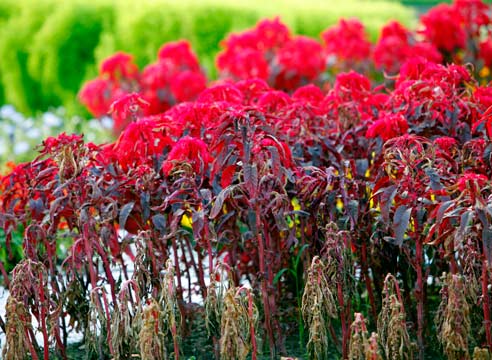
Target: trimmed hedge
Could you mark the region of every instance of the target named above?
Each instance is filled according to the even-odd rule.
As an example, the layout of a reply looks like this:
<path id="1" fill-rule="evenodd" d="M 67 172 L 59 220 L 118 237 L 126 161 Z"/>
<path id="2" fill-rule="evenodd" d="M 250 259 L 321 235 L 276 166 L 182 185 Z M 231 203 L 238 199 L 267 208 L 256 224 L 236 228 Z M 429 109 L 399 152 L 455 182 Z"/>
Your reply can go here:
<path id="1" fill-rule="evenodd" d="M 164 42 L 185 38 L 190 40 L 202 63 L 211 77 L 215 76 L 214 58 L 219 48 L 219 43 L 230 31 L 238 31 L 252 26 L 261 18 L 278 15 L 297 33 L 318 37 L 320 32 L 343 17 L 359 17 L 366 25 L 371 38 L 375 40 L 382 25 L 393 18 L 411 27 L 415 20 L 414 12 L 400 4 L 383 0 L 366 1 L 347 0 L 340 4 L 310 0 L 303 0 L 301 9 L 297 1 L 289 0 L 280 1 L 248 0 L 225 2 L 218 0 L 183 0 L 179 2 L 148 0 L 136 2 L 129 0 L 99 0 L 90 2 L 79 0 L 66 1 L 61 3 L 55 0 L 3 0 L 0 5 L 0 103 L 11 103 L 24 113 L 31 113 L 54 106 L 65 105 L 69 114 L 85 112 L 76 99 L 76 95 L 83 81 L 96 75 L 98 62 L 119 49 L 134 54 L 138 65 L 142 66 L 155 60 L 157 50 Z"/>

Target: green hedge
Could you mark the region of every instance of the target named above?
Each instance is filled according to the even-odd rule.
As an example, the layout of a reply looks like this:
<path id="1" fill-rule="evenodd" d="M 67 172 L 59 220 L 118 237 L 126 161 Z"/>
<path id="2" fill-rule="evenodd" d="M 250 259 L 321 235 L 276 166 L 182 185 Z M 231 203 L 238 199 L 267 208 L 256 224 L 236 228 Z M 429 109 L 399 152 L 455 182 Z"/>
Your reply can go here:
<path id="1" fill-rule="evenodd" d="M 373 41 L 377 38 L 380 27 L 390 19 L 395 18 L 409 26 L 414 26 L 415 18 L 413 11 L 397 3 L 384 0 L 365 0 L 325 1 L 305 0 L 301 2 L 290 0 L 242 0 L 238 1 L 204 0 L 159 1 L 155 0 L 101 0 L 93 1 L 73 0 L 61 2 L 54 0 L 1 0 L 0 8 L 0 103 L 11 103 L 24 113 L 31 113 L 54 106 L 64 105 L 70 114 L 84 112 L 76 99 L 76 94 L 82 83 L 96 75 L 97 65 L 102 59 L 118 50 L 126 51 L 135 55 L 137 63 L 142 66 L 155 60 L 157 50 L 164 42 L 184 38 L 189 39 L 210 76 L 214 76 L 214 58 L 219 48 L 219 43 L 230 31 L 239 31 L 253 25 L 261 18 L 279 15 L 295 32 L 317 37 L 321 31 L 336 22 L 341 17 L 359 17 L 366 25 Z"/>

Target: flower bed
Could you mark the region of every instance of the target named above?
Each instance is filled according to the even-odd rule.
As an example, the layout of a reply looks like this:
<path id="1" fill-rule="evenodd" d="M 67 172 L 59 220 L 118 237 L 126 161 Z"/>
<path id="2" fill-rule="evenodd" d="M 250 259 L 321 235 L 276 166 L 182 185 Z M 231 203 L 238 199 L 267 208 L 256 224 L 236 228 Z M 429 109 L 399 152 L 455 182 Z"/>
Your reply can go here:
<path id="1" fill-rule="evenodd" d="M 70 115 L 85 115 L 76 99 L 76 94 L 83 81 L 95 75 L 95 65 L 105 57 L 119 50 L 131 52 L 140 66 L 152 61 L 158 48 L 165 42 L 186 38 L 192 43 L 209 75 L 214 77 L 213 60 L 219 48 L 219 42 L 227 33 L 252 26 L 261 18 L 279 15 L 297 32 L 315 37 L 325 27 L 336 22 L 339 17 L 357 16 L 365 22 L 374 40 L 380 27 L 392 17 L 408 25 L 415 23 L 414 13 L 400 4 L 390 0 L 373 0 L 369 2 L 357 0 L 347 0 L 335 6 L 314 0 L 306 0 L 300 10 L 297 1 L 283 0 L 281 6 L 258 0 L 240 1 L 206 0 L 159 1 L 143 0 L 137 3 L 130 0 L 97 0 L 92 1 L 72 0 L 64 1 L 62 7 L 57 0 L 3 0 L 0 4 L 0 85 L 0 104 L 12 104 L 23 113 L 32 115 L 37 111 L 46 111 L 53 106 L 63 106 Z"/>
<path id="2" fill-rule="evenodd" d="M 5 230 L 8 250 L 13 232 L 22 228 L 25 259 L 9 274 L 0 266 L 8 287 L 5 358 L 50 358 L 50 349 L 64 359 L 69 331 L 82 331 L 89 358 L 139 356 L 144 359 L 178 358 L 187 353 L 195 319 L 202 317 L 212 358 L 241 359 L 289 355 L 285 339 L 298 338 L 300 353 L 311 359 L 333 358 L 370 359 L 487 358 L 492 346 L 491 320 L 492 204 L 492 89 L 484 72 L 489 58 L 482 45 L 492 23 L 491 8 L 478 1 L 460 1 L 433 9 L 421 19 L 425 26 L 419 36 L 394 22 L 385 28 L 381 40 L 373 49 L 366 40 L 360 23 L 346 20 L 324 33 L 325 45 L 304 37 L 295 36 L 278 20 L 263 21 L 252 29 L 227 39 L 217 61 L 221 80 L 166 110 L 151 106 L 170 82 L 164 81 L 147 91 L 145 72 L 139 73 L 129 57 L 121 54 L 102 65 L 99 80 L 110 86 L 110 92 L 89 92 L 88 100 L 106 98 L 115 101 L 100 111 L 112 113 L 115 123 L 124 124 L 115 142 L 100 145 L 84 141 L 83 136 L 62 134 L 45 140 L 35 161 L 18 165 L 0 180 L 0 224 Z M 436 36 L 451 12 L 460 19 L 454 38 Z M 321 65 L 327 56 L 342 71 L 356 67 L 360 72 L 325 73 Z M 194 57 L 179 55 L 170 59 L 194 59 L 185 66 L 178 62 L 178 73 L 196 69 Z M 192 55 L 185 43 L 163 46 Z M 69 240 L 68 253 L 57 252 L 57 243 Z M 344 48 L 328 46 L 336 40 L 353 44 Z M 38 326 L 34 329 L 28 319 L 35 316 Z M 42 345 L 35 342 L 36 333 L 42 334 Z M 383 77 L 378 67 L 391 76 Z"/>

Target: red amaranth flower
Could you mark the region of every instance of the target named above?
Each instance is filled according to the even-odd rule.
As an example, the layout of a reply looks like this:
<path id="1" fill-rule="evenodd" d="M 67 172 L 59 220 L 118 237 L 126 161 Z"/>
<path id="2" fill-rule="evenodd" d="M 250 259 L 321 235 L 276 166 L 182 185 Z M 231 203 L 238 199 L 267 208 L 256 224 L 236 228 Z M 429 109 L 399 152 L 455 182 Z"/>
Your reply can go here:
<path id="1" fill-rule="evenodd" d="M 366 137 L 371 138 L 375 138 L 379 136 L 384 142 L 392 138 L 400 136 L 406 133 L 409 127 L 407 121 L 403 115 L 398 113 L 394 114 L 382 113 L 376 121 L 369 126 L 366 133 Z"/>
<path id="2" fill-rule="evenodd" d="M 99 72 L 102 78 L 117 82 L 125 78 L 131 79 L 135 79 L 138 75 L 138 69 L 137 65 L 133 63 L 133 56 L 129 54 L 122 52 L 117 52 L 117 53 L 107 58 L 101 63 L 100 67 Z"/>
<path id="3" fill-rule="evenodd" d="M 430 62 L 423 57 L 416 57 L 409 59 L 403 63 L 400 70 L 399 75 L 395 83 L 395 88 L 405 81 L 410 80 L 419 80 L 424 72 L 428 69 L 433 69 L 437 68 L 437 64 Z"/>
<path id="4" fill-rule="evenodd" d="M 83 135 L 74 134 L 68 135 L 64 132 L 55 137 L 49 137 L 42 142 L 42 149 L 40 152 L 43 154 L 54 154 L 58 152 L 64 148 L 68 146 L 74 148 L 82 146 L 84 142 L 83 139 Z"/>
<path id="5" fill-rule="evenodd" d="M 469 173 L 465 173 L 459 177 L 457 181 L 457 185 L 458 189 L 462 192 L 471 187 L 471 186 L 475 186 L 476 188 L 480 189 L 485 186 L 485 184 L 489 181 L 487 177 L 484 175 L 471 172 L 467 172 Z"/>
<path id="6" fill-rule="evenodd" d="M 356 100 L 360 100 L 367 96 L 371 89 L 371 84 L 369 79 L 363 75 L 353 71 L 346 73 L 342 73 L 338 74 L 335 80 L 333 91 L 336 93 L 339 98 L 345 101 Z"/>
<path id="7" fill-rule="evenodd" d="M 490 39 L 486 39 L 479 44 L 479 56 L 482 60 L 484 64 L 484 66 L 486 66 L 490 68 L 492 67 L 492 39 L 488 38 Z"/>
<path id="8" fill-rule="evenodd" d="M 436 138 L 433 142 L 439 149 L 448 154 L 451 154 L 453 149 L 456 149 L 457 145 L 457 140 L 454 138 L 446 136 Z"/>
<path id="9" fill-rule="evenodd" d="M 101 117 L 107 114 L 112 103 L 118 98 L 124 95 L 126 93 L 119 89 L 114 88 L 110 80 L 97 78 L 85 83 L 79 93 L 79 98 L 82 104 L 87 107 L 87 108 L 92 115 L 96 117 Z"/>
<path id="10" fill-rule="evenodd" d="M 188 70 L 198 72 L 200 72 L 200 67 L 199 62 L 197 57 L 191 49 L 191 46 L 189 42 L 185 40 L 181 40 L 179 41 L 166 43 L 159 49 L 158 54 L 158 58 L 160 62 L 163 62 L 169 65 L 172 71 L 179 71 Z"/>
<path id="11" fill-rule="evenodd" d="M 276 90 L 271 90 L 264 93 L 259 99 L 257 105 L 265 111 L 273 114 L 277 113 L 290 104 L 291 100 L 288 94 L 282 91 Z"/>
<path id="12" fill-rule="evenodd" d="M 442 56 L 434 45 L 430 43 L 422 42 L 417 41 L 412 33 L 402 25 L 396 21 L 392 21 L 385 26 L 381 31 L 381 35 L 374 49 L 373 58 L 376 67 L 381 68 L 390 73 L 397 73 L 404 62 L 415 57 L 421 57 L 433 62 L 442 62 Z"/>
<path id="13" fill-rule="evenodd" d="M 314 80 L 325 70 L 325 62 L 322 55 L 322 47 L 317 41 L 305 36 L 296 36 L 288 42 L 277 52 L 277 60 L 287 81 L 289 77 L 299 77 L 307 79 L 309 82 Z"/>
<path id="14" fill-rule="evenodd" d="M 111 106 L 110 111 L 114 121 L 114 131 L 119 134 L 127 125 L 141 116 L 145 113 L 145 109 L 149 106 L 148 102 L 143 99 L 138 93 L 131 93 L 133 94 L 128 94 L 115 101 Z"/>
<path id="15" fill-rule="evenodd" d="M 182 138 L 174 145 L 162 167 L 164 175 L 168 176 L 175 167 L 184 163 L 190 164 L 195 173 L 204 174 L 212 160 L 212 158 L 209 153 L 207 145 L 200 139 L 187 136 Z"/>
<path id="16" fill-rule="evenodd" d="M 483 0 L 454 0 L 453 6 L 459 15 L 459 19 L 464 29 L 468 35 L 474 36 L 480 36 L 480 28 L 492 24 L 491 9 L 490 5 L 485 4 Z"/>
<path id="17" fill-rule="evenodd" d="M 448 52 L 452 52 L 456 49 L 465 47 L 466 39 L 466 34 L 461 25 L 461 16 L 456 6 L 445 4 L 441 4 L 432 8 L 425 14 L 421 18 L 421 22 L 424 27 L 422 33 L 424 37 L 442 51 Z"/>
<path id="18" fill-rule="evenodd" d="M 485 110 L 492 106 L 492 87 L 488 86 L 483 86 L 485 87 L 479 87 L 475 88 L 475 90 L 473 94 L 473 98 L 476 103 L 479 104 L 482 109 Z"/>
<path id="19" fill-rule="evenodd" d="M 217 60 L 221 64 L 220 68 L 223 77 L 227 78 L 229 77 L 235 80 L 239 79 L 258 78 L 265 80 L 267 80 L 269 76 L 269 65 L 265 57 L 263 52 L 255 49 L 243 49 L 230 54 L 226 54 L 228 60 L 224 61 L 222 57 Z"/>
<path id="20" fill-rule="evenodd" d="M 247 105 L 251 105 L 257 103 L 258 99 L 266 92 L 270 90 L 270 88 L 265 80 L 258 79 L 252 78 L 254 79 L 248 79 L 240 81 L 235 84 L 236 88 L 244 95 L 244 103 Z"/>
<path id="21" fill-rule="evenodd" d="M 325 96 L 319 87 L 311 84 L 298 88 L 292 95 L 292 99 L 303 103 L 307 103 L 314 106 L 319 106 L 323 100 Z"/>
<path id="22" fill-rule="evenodd" d="M 329 28 L 322 33 L 321 36 L 325 44 L 325 50 L 328 55 L 333 55 L 342 60 L 355 61 L 361 61 L 366 59 L 369 57 L 371 50 L 371 46 L 363 24 L 357 19 L 341 19 L 339 23 Z"/>
<path id="23" fill-rule="evenodd" d="M 240 104 L 243 100 L 243 95 L 235 85 L 226 83 L 226 84 L 217 85 L 209 88 L 203 91 L 198 97 L 197 102 L 210 103 L 221 101 Z"/>
<path id="24" fill-rule="evenodd" d="M 171 79 L 170 88 L 173 95 L 177 102 L 191 101 L 196 99 L 199 94 L 206 88 L 207 80 L 205 76 L 200 72 L 184 71 L 177 74 Z"/>
<path id="25" fill-rule="evenodd" d="M 258 40 L 258 48 L 263 51 L 279 48 L 285 44 L 290 38 L 290 32 L 287 26 L 281 22 L 279 18 L 277 17 L 272 20 L 267 19 L 259 21 L 255 28 L 255 29 Z"/>
<path id="26" fill-rule="evenodd" d="M 173 141 L 168 137 L 155 121 L 149 119 L 147 120 L 142 120 L 130 123 L 124 130 L 114 144 L 108 151 L 113 151 L 117 159 L 123 170 L 127 171 L 131 168 L 135 168 L 142 165 L 147 166 L 153 166 L 154 162 L 159 156 L 163 156 L 164 149 L 173 145 Z"/>

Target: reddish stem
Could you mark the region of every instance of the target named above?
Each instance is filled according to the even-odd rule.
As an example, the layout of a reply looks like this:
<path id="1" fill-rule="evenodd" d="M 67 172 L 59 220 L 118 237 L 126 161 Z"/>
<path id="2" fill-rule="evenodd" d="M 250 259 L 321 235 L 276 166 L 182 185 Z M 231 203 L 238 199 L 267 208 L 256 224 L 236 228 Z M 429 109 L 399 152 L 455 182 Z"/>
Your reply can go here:
<path id="1" fill-rule="evenodd" d="M 347 325 L 347 321 L 345 317 L 345 308 L 343 296 L 343 290 L 342 285 L 339 281 L 337 284 L 337 292 L 339 304 L 341 309 L 340 314 L 340 318 L 342 330 L 342 356 L 345 360 L 348 356 L 348 348 Z"/>
<path id="2" fill-rule="evenodd" d="M 147 245 L 149 257 L 151 261 L 152 267 L 152 272 L 155 277 L 158 278 L 159 273 L 158 273 L 155 256 L 154 255 L 153 244 L 151 240 L 149 239 L 147 239 Z"/>
<path id="3" fill-rule="evenodd" d="M 176 243 L 176 239 L 172 238 L 172 245 L 173 249 L 175 266 L 175 270 L 177 278 L 177 283 L 178 285 L 176 290 L 176 294 L 180 304 L 181 303 L 183 299 L 182 296 L 183 291 L 181 277 L 181 272 L 180 268 L 179 263 L 178 249 Z"/>
<path id="4" fill-rule="evenodd" d="M 416 261 L 417 283 L 415 293 L 417 301 L 417 320 L 418 324 L 417 329 L 417 339 L 419 351 L 419 359 L 422 360 L 424 359 L 425 349 L 423 333 L 424 333 L 424 293 L 423 274 L 422 267 L 423 249 L 423 245 L 421 241 L 417 237 L 416 246 Z"/>
<path id="5" fill-rule="evenodd" d="M 179 348 L 177 332 L 176 321 L 174 321 L 171 327 L 171 331 L 173 339 L 174 354 L 175 360 L 179 360 Z M 171 295 L 175 294 L 174 293 L 174 280 L 175 279 L 171 278 L 168 284 L 168 293 Z M 174 267 L 178 269 L 178 264 Z"/>
<path id="6" fill-rule="evenodd" d="M 267 250 L 267 264 L 269 264 L 267 272 L 267 281 L 268 287 L 271 291 L 269 295 L 270 314 L 272 318 L 273 326 L 277 335 L 276 344 L 276 349 L 278 349 L 282 352 L 285 352 L 284 345 L 282 339 L 282 335 L 280 323 L 275 315 L 277 313 L 275 292 L 275 288 L 273 285 L 274 271 L 277 272 L 279 270 L 278 259 L 275 258 L 278 251 L 282 248 L 280 242 L 273 242 L 267 227 L 265 223 L 263 227 L 263 232 L 265 240 L 265 246 Z M 280 286 L 280 282 L 278 285 Z"/>
<path id="7" fill-rule="evenodd" d="M 106 253 L 98 242 L 94 242 L 95 247 L 97 252 L 100 256 L 102 260 L 106 276 L 110 286 L 111 293 L 112 299 L 114 304 L 117 304 L 116 296 L 115 281 L 112 274 L 110 267 L 109 260 Z"/>
<path id="8" fill-rule="evenodd" d="M 203 261 L 203 257 L 200 251 L 198 253 L 198 275 L 200 283 L 201 285 L 202 283 L 204 287 L 201 289 L 203 298 L 204 300 L 207 296 L 207 288 L 205 284 L 204 276 Z M 213 273 L 212 272 L 211 270 L 209 274 Z"/>
<path id="9" fill-rule="evenodd" d="M 488 263 L 484 255 L 482 267 L 482 294 L 483 298 L 482 302 L 484 318 L 484 324 L 486 336 L 487 347 L 492 351 L 492 340 L 491 327 L 492 321 L 491 323 L 490 306 L 490 299 L 488 295 Z"/>
<path id="10" fill-rule="evenodd" d="M 42 273 L 39 273 L 39 285 L 40 283 L 39 290 L 39 304 L 41 308 L 40 315 L 40 323 L 42 331 L 43 337 L 43 343 L 44 349 L 43 347 L 44 360 L 49 360 L 49 338 L 46 326 L 47 311 L 45 301 L 45 297 L 43 283 L 43 278 Z"/>
<path id="11" fill-rule="evenodd" d="M 213 269 L 213 255 L 212 248 L 209 231 L 208 224 L 207 222 L 204 227 L 205 229 L 205 239 L 207 244 L 207 248 L 209 260 L 209 271 L 211 272 Z"/>
<path id="12" fill-rule="evenodd" d="M 203 270 L 202 266 L 200 266 L 202 260 L 201 256 L 200 251 L 197 251 L 198 261 L 198 265 L 194 258 L 193 251 L 189 237 L 186 237 L 185 241 L 187 248 L 189 252 L 191 262 L 199 283 L 200 289 L 202 293 L 203 298 L 207 297 L 206 296 L 206 287 L 204 279 Z M 189 285 L 191 286 L 191 281 L 189 281 Z M 191 295 L 191 290 L 190 292 L 190 297 Z"/>
<path id="13" fill-rule="evenodd" d="M 257 205 L 255 210 L 256 216 L 256 227 L 259 256 L 260 280 L 260 284 L 262 293 L 262 297 L 264 309 L 265 320 L 265 324 L 269 341 L 271 354 L 271 358 L 274 359 L 275 357 L 275 343 L 274 336 L 271 325 L 271 317 L 267 283 L 266 281 L 265 260 L 264 256 L 265 250 L 263 238 L 258 230 L 259 224 L 261 224 L 261 220 L 259 208 Z"/>
<path id="14" fill-rule="evenodd" d="M 97 276 L 94 270 L 93 262 L 92 260 L 93 256 L 92 245 L 90 240 L 89 233 L 88 225 L 87 223 L 83 225 L 83 237 L 85 252 L 87 256 L 87 260 L 88 264 L 92 288 L 95 289 L 97 286 Z"/>
<path id="15" fill-rule="evenodd" d="M 375 300 L 373 291 L 372 287 L 372 283 L 369 274 L 367 260 L 367 246 L 365 241 L 362 242 L 361 256 L 362 264 L 362 268 L 363 272 L 369 299 L 371 307 L 372 315 L 374 319 L 377 319 L 377 312 Z"/>
<path id="16" fill-rule="evenodd" d="M 36 352 L 34 344 L 36 344 L 36 340 L 33 331 L 32 333 L 32 329 L 29 329 L 25 327 L 25 335 L 28 340 L 27 342 L 28 344 L 32 359 L 33 360 L 39 360 L 39 358 L 37 352 Z"/>
<path id="17" fill-rule="evenodd" d="M 4 279 L 5 284 L 5 288 L 10 288 L 10 281 L 8 275 L 4 266 L 3 262 L 0 259 L 0 272 L 2 275 Z"/>
<path id="18" fill-rule="evenodd" d="M 111 326 L 109 306 L 106 296 L 103 292 L 102 295 L 107 321 L 106 320 L 107 326 L 107 339 L 110 351 L 113 355 L 114 352 L 112 344 L 111 330 Z"/>

